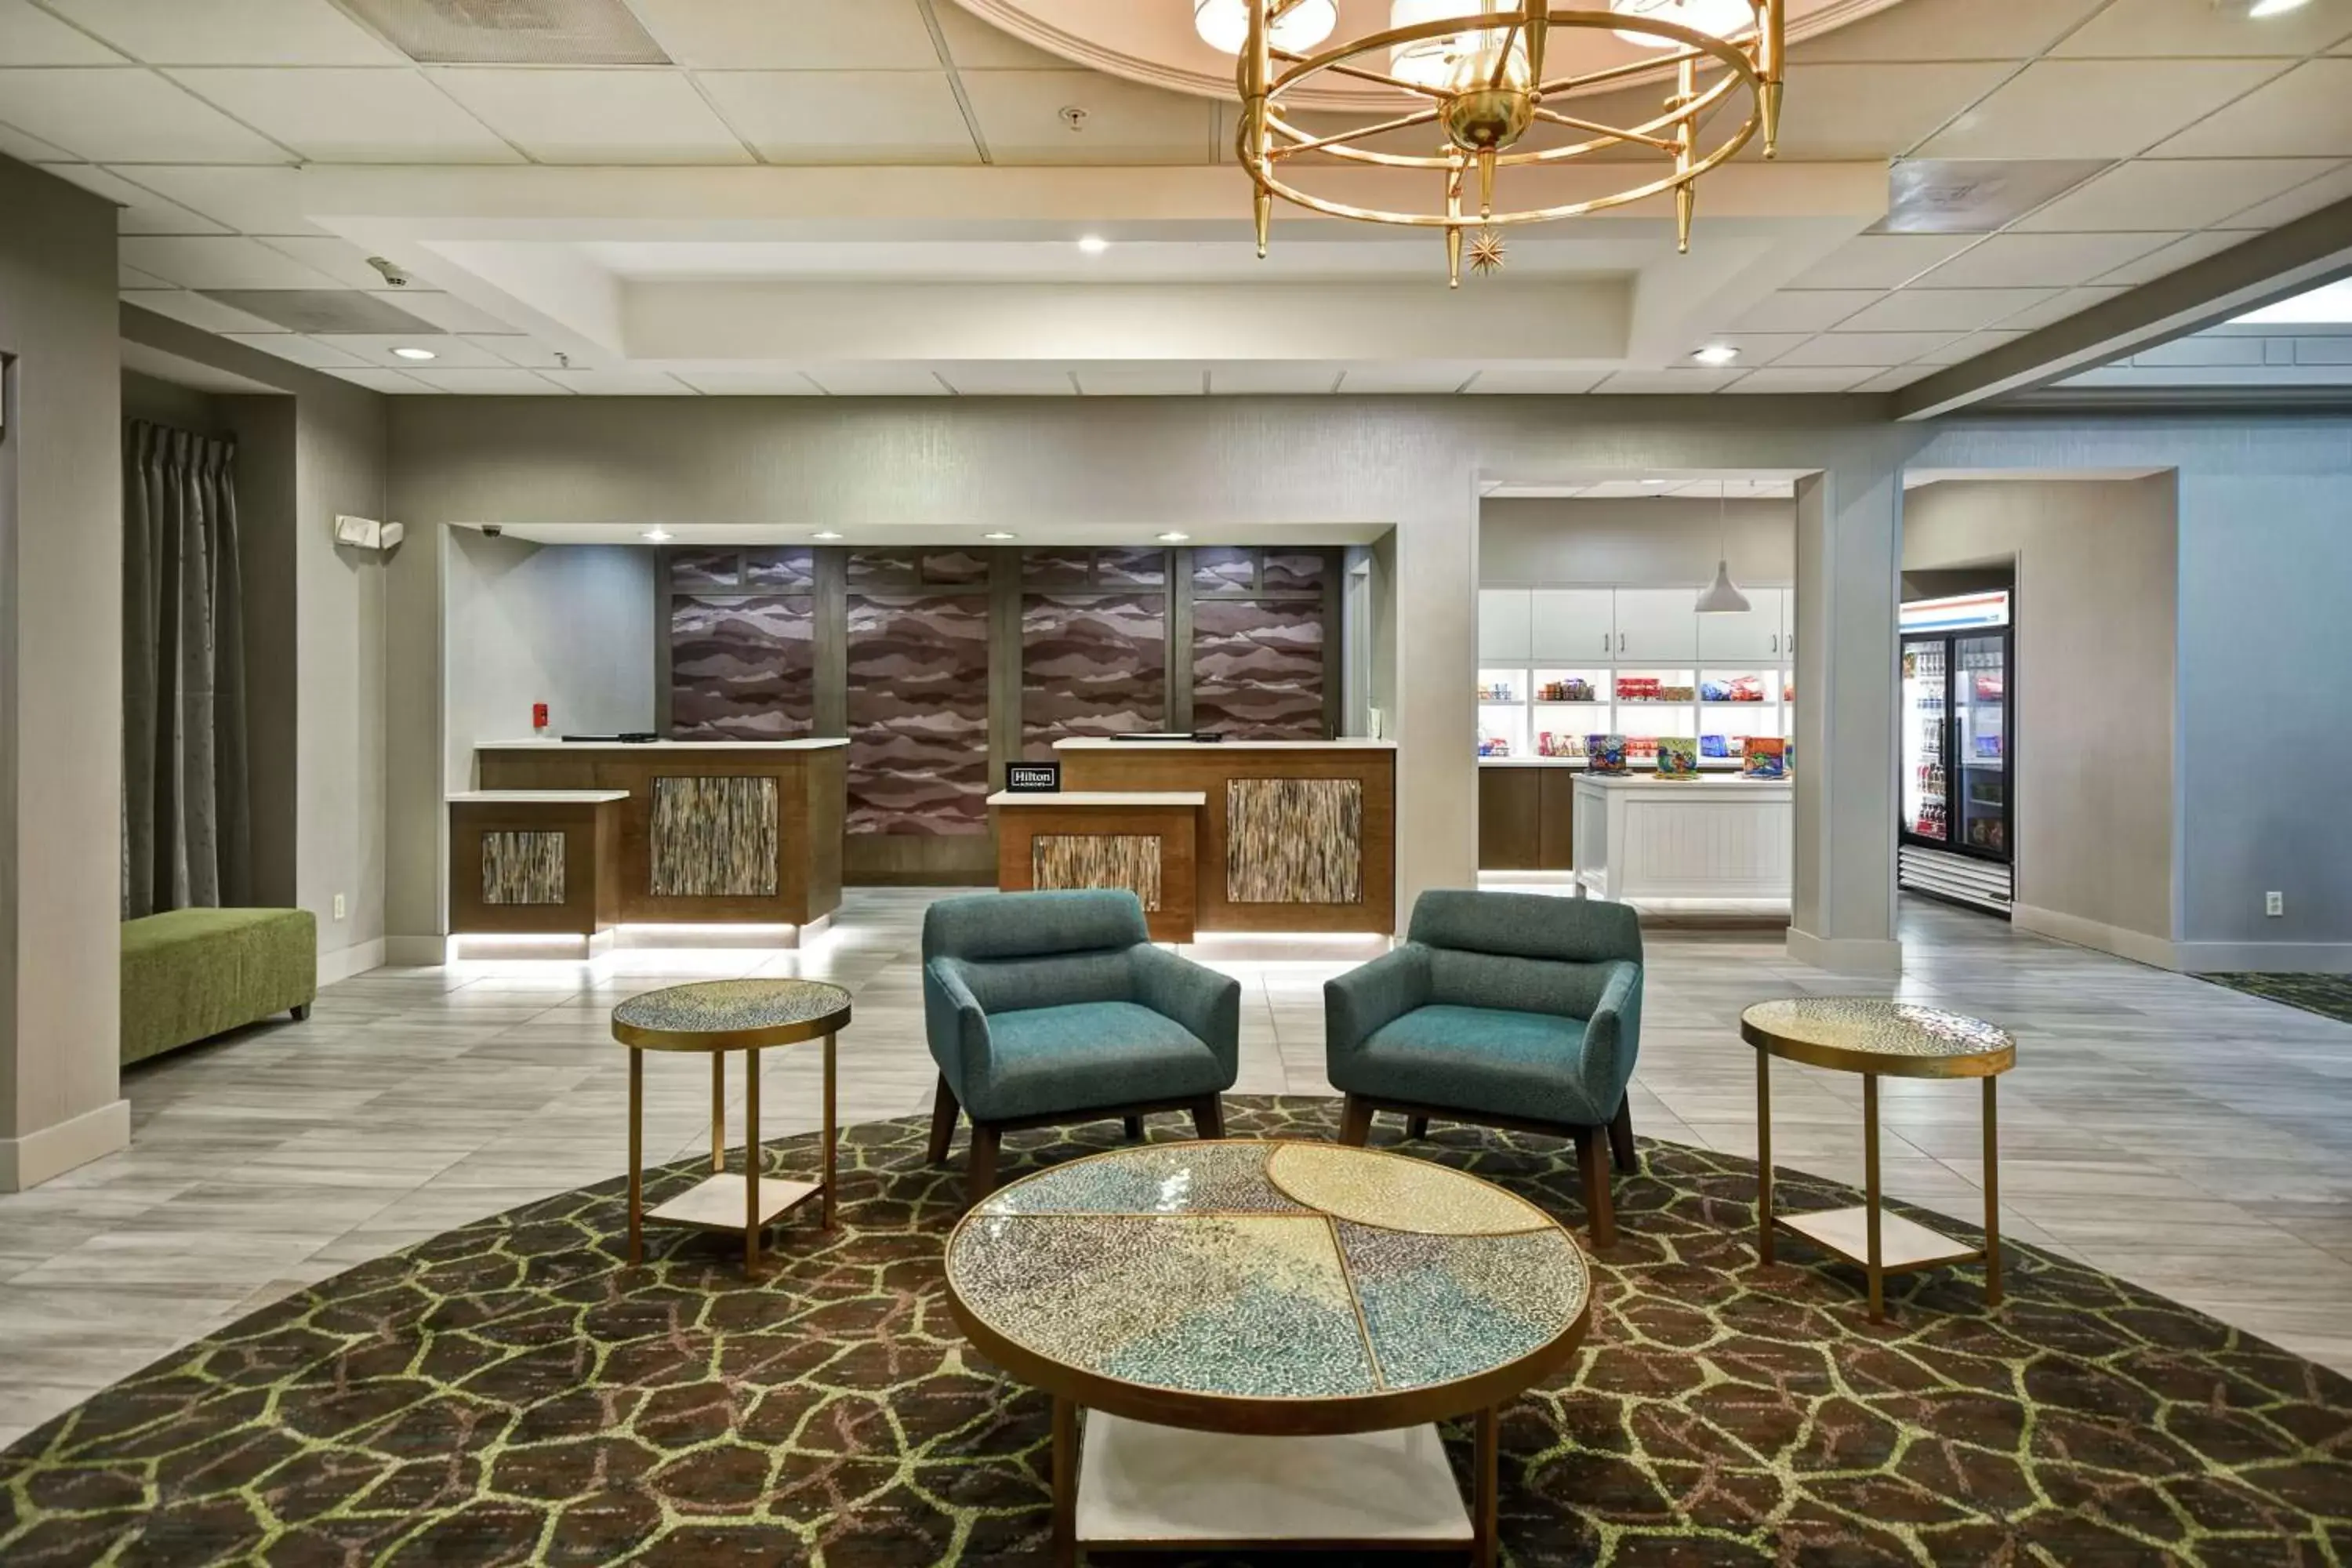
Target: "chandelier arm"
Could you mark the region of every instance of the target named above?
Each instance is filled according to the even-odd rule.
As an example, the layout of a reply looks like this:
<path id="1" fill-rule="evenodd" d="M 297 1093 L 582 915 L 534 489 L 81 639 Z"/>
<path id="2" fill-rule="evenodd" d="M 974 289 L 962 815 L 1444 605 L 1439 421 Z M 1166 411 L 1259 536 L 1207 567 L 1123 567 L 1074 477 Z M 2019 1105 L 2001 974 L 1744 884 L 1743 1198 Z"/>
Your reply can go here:
<path id="1" fill-rule="evenodd" d="M 1676 66 L 1685 58 L 1721 58 L 1716 50 L 1687 48 L 1676 54 L 1655 56 L 1620 66 L 1554 79 L 1541 83 L 1539 90 L 1546 98 L 1628 79 L 1645 76 Z"/>
<path id="2" fill-rule="evenodd" d="M 1442 110 L 1432 109 L 1408 115 L 1331 134 L 1266 148 L 1267 156 L 1278 159 L 1311 152 L 1328 150 L 1367 137 L 1433 123 L 1440 118 Z M 1446 166 L 1446 160 L 1433 160 L 1439 166 Z M 1291 128 L 1285 124 L 1279 127 L 1287 132 Z"/>
<path id="3" fill-rule="evenodd" d="M 1447 95 L 1443 89 L 1423 85 L 1389 74 L 1365 68 L 1333 62 L 1323 65 L 1320 69 L 1330 74 L 1395 89 L 1442 102 Z M 1271 53 L 1276 59 L 1297 65 L 1311 63 L 1312 58 L 1286 50 L 1272 49 Z M 1286 74 L 1276 82 L 1275 90 L 1278 92 L 1289 87 L 1294 80 L 1302 79 L 1313 71 L 1298 71 Z"/>
<path id="4" fill-rule="evenodd" d="M 1678 150 L 1677 143 L 1661 138 L 1622 130 L 1572 117 L 1538 105 L 1532 111 L 1535 119 L 1593 133 L 1606 139 L 1605 142 L 1586 143 L 1587 147 L 1596 149 L 1603 144 L 1631 142 L 1644 145 L 1659 151 L 1671 153 Z"/>
<path id="5" fill-rule="evenodd" d="M 1489 89 L 1498 90 L 1503 88 L 1505 76 L 1507 69 L 1513 47 L 1517 41 L 1525 24 L 1523 12 L 1519 19 L 1512 22 L 1505 31 L 1501 45 L 1496 53 L 1496 62 L 1487 84 Z"/>

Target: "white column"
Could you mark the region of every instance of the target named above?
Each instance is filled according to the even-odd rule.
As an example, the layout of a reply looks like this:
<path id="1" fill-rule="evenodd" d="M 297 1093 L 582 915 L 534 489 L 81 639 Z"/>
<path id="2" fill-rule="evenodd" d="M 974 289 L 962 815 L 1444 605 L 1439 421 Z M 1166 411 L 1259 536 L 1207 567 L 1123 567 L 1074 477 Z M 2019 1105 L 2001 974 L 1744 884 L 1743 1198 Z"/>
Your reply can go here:
<path id="1" fill-rule="evenodd" d="M 1394 650 L 1391 731 L 1399 742 L 1397 766 L 1398 930 L 1405 930 L 1415 898 L 1424 889 L 1475 887 L 1477 853 L 1477 767 L 1475 754 L 1477 540 L 1475 489 L 1465 474 L 1452 502 L 1434 496 L 1412 511 L 1396 531 L 1390 626 L 1381 640 Z"/>

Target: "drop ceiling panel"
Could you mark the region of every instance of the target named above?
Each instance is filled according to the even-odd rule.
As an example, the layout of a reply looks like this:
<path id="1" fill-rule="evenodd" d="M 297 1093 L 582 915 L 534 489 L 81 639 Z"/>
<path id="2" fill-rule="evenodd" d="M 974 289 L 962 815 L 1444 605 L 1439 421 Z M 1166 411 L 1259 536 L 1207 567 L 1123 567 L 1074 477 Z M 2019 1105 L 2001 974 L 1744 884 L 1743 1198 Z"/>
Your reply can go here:
<path id="1" fill-rule="evenodd" d="M 360 361 L 423 376 L 426 370 L 516 370 L 500 357 L 477 342 L 459 337 L 431 334 L 319 334 L 320 341 L 351 353 Z M 431 362 L 411 362 L 392 352 L 401 346 L 430 349 L 436 356 Z"/>
<path id="2" fill-rule="evenodd" d="M 1850 389 L 1855 393 L 1878 394 L 1895 391 L 1935 374 L 1938 367 L 1922 364 L 1898 367 L 1876 374 Z"/>
<path id="3" fill-rule="evenodd" d="M 568 390 L 530 371 L 516 369 L 438 369 L 428 367 L 405 373 L 437 391 L 464 395 L 541 396 L 568 395 Z"/>
<path id="4" fill-rule="evenodd" d="M 322 0 L 46 0 L 51 9 L 145 63 L 154 65 L 397 66 L 405 63 L 402 57 Z"/>
<path id="5" fill-rule="evenodd" d="M 326 374 L 380 393 L 391 395 L 428 395 L 436 390 L 399 372 L 368 367 L 329 367 Z"/>
<path id="6" fill-rule="evenodd" d="M 1792 66 L 1789 72 L 1778 156 L 1785 160 L 1882 159 L 1900 155 L 1939 129 L 1955 110 L 1994 89 L 2014 67 L 2005 61 L 1965 63 L 1861 66 L 1840 64 Z M 1760 156 L 1760 138 L 1748 154 Z"/>
<path id="7" fill-rule="evenodd" d="M 563 368 L 563 361 L 558 357 L 559 351 L 526 335 L 510 333 L 496 334 L 467 334 L 464 340 L 506 363 L 532 370 L 552 370 Z"/>
<path id="8" fill-rule="evenodd" d="M 1943 366 L 1959 363 L 2016 341 L 2027 335 L 2022 330 L 2002 328 L 1983 331 L 1956 340 L 1941 348 L 1921 356 L 1916 363 L 1933 366 Z"/>
<path id="9" fill-rule="evenodd" d="M 410 70 L 331 68 L 299 70 L 205 68 L 173 71 L 173 79 L 313 161 L 334 163 L 521 163 L 520 155 L 421 75 Z"/>
<path id="10" fill-rule="evenodd" d="M 2044 60 L 2029 67 L 1960 117 L 1920 149 L 1928 156 L 1958 158 L 2131 157 L 2174 134 L 2280 72 L 2277 61 L 2155 60 L 2127 62 Z"/>
<path id="11" fill-rule="evenodd" d="M 573 369 L 541 372 L 542 379 L 583 395 L 662 396 L 696 395 L 694 389 L 670 376 L 647 372 L 614 372 Z"/>
<path id="12" fill-rule="evenodd" d="M 47 163 L 71 160 L 76 156 L 66 150 L 17 131 L 5 123 L 0 123 L 0 153 L 27 163 Z"/>
<path id="13" fill-rule="evenodd" d="M 1209 389 L 1213 395 L 1302 395 L 1328 394 L 1340 377 L 1338 367 L 1310 363 L 1267 362 L 1212 365 Z"/>
<path id="14" fill-rule="evenodd" d="M 326 278 L 351 289 L 382 290 L 385 286 L 384 277 L 368 263 L 366 252 L 348 241 L 333 237 L 274 236 L 259 242 L 299 261 Z"/>
<path id="15" fill-rule="evenodd" d="M 614 164 L 684 163 L 745 163 L 753 161 L 742 143 L 681 72 L 650 68 L 586 70 L 446 67 L 429 73 L 432 80 L 487 125 L 539 162 Z"/>
<path id="16" fill-rule="evenodd" d="M 124 290 L 141 289 L 154 290 L 169 289 L 172 286 L 167 279 L 159 279 L 131 267 L 118 263 L 118 286 Z"/>
<path id="17" fill-rule="evenodd" d="M 2097 280 L 2102 285 L 2140 285 L 2258 237 L 2256 233 L 2219 228 L 2193 234 L 2102 275 Z"/>
<path id="18" fill-rule="evenodd" d="M 1872 370 L 1853 368 L 1774 368 L 1753 371 L 1723 389 L 1726 395 L 1823 395 L 1847 392 L 1875 374 Z"/>
<path id="19" fill-rule="evenodd" d="M 2070 289 L 2053 299 L 2007 318 L 2002 324 L 2005 329 L 2033 331 L 2070 318 L 2130 291 L 2127 288 L 2101 286 Z"/>
<path id="20" fill-rule="evenodd" d="M 412 288 L 399 290 L 379 291 L 377 297 L 413 316 L 444 331 L 453 332 L 492 334 L 514 331 L 514 326 L 454 295 Z"/>
<path id="21" fill-rule="evenodd" d="M 803 374 L 826 394 L 836 396 L 950 396 L 949 388 L 926 365 L 896 363 L 821 365 L 806 370 Z"/>
<path id="22" fill-rule="evenodd" d="M 248 235 L 316 236 L 325 232 L 301 216 L 299 171 L 288 166 L 200 166 L 144 163 L 122 165 L 118 173 L 194 211 Z"/>
<path id="23" fill-rule="evenodd" d="M 1787 367 L 1852 367 L 1882 368 L 1908 363 L 1949 342 L 1957 333 L 1946 330 L 1912 332 L 1835 332 L 1813 338 L 1801 347 L 1780 357 L 1777 364 Z"/>
<path id="24" fill-rule="evenodd" d="M 666 64 L 667 58 L 622 0 L 339 0 L 412 58 L 425 63 L 478 63 L 588 66 Z"/>
<path id="25" fill-rule="evenodd" d="M 673 60 L 689 67 L 730 68 L 900 70 L 938 66 L 936 46 L 914 0 L 633 0 L 636 13 Z M 939 7 L 943 14 L 955 9 L 951 0 Z"/>
<path id="26" fill-rule="evenodd" d="M 1346 367 L 1338 390 L 1349 395 L 1430 395 L 1453 394 L 1482 368 L 1476 364 L 1408 363 L 1387 363 Z"/>
<path id="27" fill-rule="evenodd" d="M 2264 229 L 2281 226 L 2344 199 L 2352 199 L 2352 164 L 2347 164 L 2294 189 L 2234 215 L 2228 220 L 2232 226 Z"/>
<path id="28" fill-rule="evenodd" d="M 352 289 L 315 288 L 298 289 L 215 289 L 208 292 L 218 302 L 261 318 L 278 330 L 325 336 L 388 335 L 431 341 L 438 337 L 438 330 L 406 310 L 409 301 L 404 296 Z"/>
<path id="29" fill-rule="evenodd" d="M 1992 237 L 1933 270 L 1921 283 L 1927 288 L 1990 289 L 2072 286 L 2084 283 L 2148 254 L 2182 237 L 2176 233 L 2110 233 L 2103 234 L 2004 234 Z"/>
<path id="30" fill-rule="evenodd" d="M 227 232 L 228 227 L 163 198 L 99 165 L 80 163 L 60 163 L 47 166 L 46 172 L 75 184 L 118 205 L 118 232 L 124 235 L 215 235 Z"/>
<path id="31" fill-rule="evenodd" d="M 1810 341 L 1814 334 L 1809 332 L 1769 332 L 1734 331 L 1707 333 L 1690 342 L 1687 346 L 1692 353 L 1706 345 L 1727 345 L 1740 350 L 1737 363 L 1739 367 L 1751 368 L 1774 363 L 1779 357 Z"/>
<path id="32" fill-rule="evenodd" d="M 112 163 L 287 163 L 292 160 L 285 150 L 158 75 L 141 69 L 0 69 L 0 116 L 22 131 L 87 160 Z"/>
<path id="33" fill-rule="evenodd" d="M 697 78 L 730 123 L 769 161 L 788 163 L 973 163 L 980 159 L 945 72 L 908 70 L 891 72 L 709 71 Z"/>
<path id="34" fill-rule="evenodd" d="M 2157 150 L 2165 157 L 2271 157 L 2340 155 L 2352 147 L 2352 58 L 2310 60 L 2184 132 Z"/>
<path id="35" fill-rule="evenodd" d="M 122 56 L 24 0 L 0 0 L 0 66 L 16 67 L 120 65 L 127 63 Z"/>
<path id="36" fill-rule="evenodd" d="M 1996 5 L 1981 0 L 1909 0 L 1792 47 L 1791 60 L 1853 61 L 2026 59 L 2039 55 L 2109 0 L 2033 0 L 2028 4 Z"/>
<path id="37" fill-rule="evenodd" d="M 1745 370 L 1693 368 L 1654 372 L 1621 372 L 1611 375 L 1595 390 L 1601 395 L 1643 395 L 1700 394 L 1723 390 L 1750 373 Z"/>
<path id="38" fill-rule="evenodd" d="M 997 162 L 1039 163 L 1204 163 L 1210 162 L 1217 130 L 1217 111 L 1213 100 L 1153 89 L 1088 71 L 967 71 L 961 78 L 992 157 Z M 1059 116 L 1066 106 L 1087 110 L 1084 130 L 1073 133 Z"/>
<path id="39" fill-rule="evenodd" d="M 1202 395 L 1207 389 L 1207 368 L 1200 364 L 1174 363 L 1080 363 L 1070 368 L 1081 395 L 1090 396 L 1159 396 Z"/>
<path id="40" fill-rule="evenodd" d="M 1921 288 L 1891 295 L 1842 324 L 1849 331 L 1965 331 L 1989 326 L 2052 298 L 2057 289 L 1936 289 Z"/>
<path id="41" fill-rule="evenodd" d="M 269 331 L 275 324 L 188 289 L 125 291 L 123 301 L 210 332 Z"/>
<path id="42" fill-rule="evenodd" d="M 2324 1 L 2262 18 L 2248 16 L 2242 0 L 2218 5 L 2211 0 L 2116 0 L 2057 45 L 2052 53 L 2064 57 L 2301 58 L 2337 42 L 2352 26 L 2347 24 L 2343 5 Z"/>
<path id="43" fill-rule="evenodd" d="M 367 363 L 342 350 L 300 334 L 281 332 L 261 333 L 230 333 L 219 334 L 228 340 L 311 368 L 356 367 Z"/>
<path id="44" fill-rule="evenodd" d="M 1026 363 L 945 363 L 932 368 L 958 395 L 982 396 L 1076 395 L 1076 388 L 1066 368 L 1055 365 Z"/>
<path id="45" fill-rule="evenodd" d="M 749 372 L 703 372 L 677 373 L 677 378 L 696 392 L 716 395 L 814 396 L 825 395 L 815 383 L 796 371 L 775 370 Z"/>
<path id="46" fill-rule="evenodd" d="M 2027 216 L 2016 226 L 2023 232 L 2093 232 L 2164 229 L 2194 230 L 2217 225 L 2247 206 L 2282 194 L 2328 171 L 2335 163 L 2327 159 L 2244 160 L 2150 160 L 2124 163 Z"/>
<path id="47" fill-rule="evenodd" d="M 1861 235 L 1805 270 L 1802 279 L 1809 287 L 1822 289 L 1889 289 L 1899 286 L 1979 243 L 1979 237 L 1964 235 Z"/>
<path id="48" fill-rule="evenodd" d="M 314 269 L 251 238 L 239 236 L 199 237 L 125 237 L 119 244 L 120 258 L 126 263 L 184 287 L 201 289 L 306 289 L 324 287 L 328 280 Z"/>
<path id="49" fill-rule="evenodd" d="M 1506 364 L 1486 368 L 1464 390 L 1474 395 L 1568 395 L 1591 392 L 1608 376 L 1606 372 L 1573 369 Z"/>
<path id="50" fill-rule="evenodd" d="M 1828 290 L 1786 289 L 1759 302 L 1738 320 L 1740 330 L 1773 333 L 1811 333 L 1828 330 L 1885 297 L 1881 290 Z"/>

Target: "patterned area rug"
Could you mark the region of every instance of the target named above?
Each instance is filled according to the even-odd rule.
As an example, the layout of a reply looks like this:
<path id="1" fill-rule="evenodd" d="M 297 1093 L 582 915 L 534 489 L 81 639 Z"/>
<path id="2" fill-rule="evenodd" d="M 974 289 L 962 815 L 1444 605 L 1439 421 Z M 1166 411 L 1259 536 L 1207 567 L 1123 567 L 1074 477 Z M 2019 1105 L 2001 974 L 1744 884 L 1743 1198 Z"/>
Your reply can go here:
<path id="1" fill-rule="evenodd" d="M 944 1305 L 938 1264 L 961 1175 L 923 1164 L 924 1125 L 914 1118 L 847 1131 L 841 1231 L 788 1231 L 781 1273 L 753 1288 L 720 1239 L 656 1230 L 647 1267 L 623 1268 L 621 1184 L 609 1182 L 462 1228 L 293 1297 L 109 1390 L 0 1454 L 0 1560 L 13 1568 L 69 1564 L 825 1564 L 832 1568 L 1045 1563 L 1048 1404 L 966 1350 Z M 2021 1247 L 2008 1249 L 2010 1301 L 1986 1313 L 1972 1270 L 1911 1277 L 1894 1289 L 1894 1324 L 1868 1325 L 1849 1268 L 1752 1261 L 1753 1163 L 1650 1142 L 1641 1175 L 1619 1179 L 1621 1245 L 1601 1267 L 1593 1334 L 1566 1373 L 1514 1406 L 1504 1426 L 1504 1552 L 1516 1564 L 2352 1564 L 2352 1382 L 2108 1277 Z M 1496 1180 L 1566 1218 L 1579 1215 L 1574 1158 L 1550 1141 L 1442 1127 L 1421 1151 Z M 1231 1099 L 1234 1135 L 1329 1137 L 1335 1101 Z M 1116 1123 L 1011 1141 L 1010 1173 L 1110 1145 Z M 1783 1174 L 1790 1208 L 1854 1201 L 1832 1184 Z M 771 1168 L 805 1173 L 814 1152 L 806 1138 L 771 1146 Z M 680 1165 L 651 1185 L 664 1196 L 698 1177 Z"/>
<path id="2" fill-rule="evenodd" d="M 2239 992 L 2284 1004 L 2347 1023 L 2352 1023 L 2352 975 L 2270 973 L 2221 973 L 2198 975 L 2200 979 Z"/>

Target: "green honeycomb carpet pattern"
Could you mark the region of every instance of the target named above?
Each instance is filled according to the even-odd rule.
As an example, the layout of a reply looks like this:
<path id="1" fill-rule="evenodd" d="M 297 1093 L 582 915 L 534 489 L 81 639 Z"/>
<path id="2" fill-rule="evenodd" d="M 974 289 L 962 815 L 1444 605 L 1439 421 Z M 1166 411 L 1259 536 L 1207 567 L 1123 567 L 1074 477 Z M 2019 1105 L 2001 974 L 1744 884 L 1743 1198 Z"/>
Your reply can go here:
<path id="1" fill-rule="evenodd" d="M 803 1221 L 779 1236 L 780 1271 L 749 1285 L 723 1240 L 656 1229 L 647 1266 L 625 1268 L 621 1184 L 611 1181 L 466 1226 L 288 1299 L 112 1387 L 0 1454 L 0 1561 L 12 1568 L 59 1565 L 782 1564 L 1039 1564 L 1046 1563 L 1048 1405 L 963 1347 L 945 1304 L 939 1265 L 961 1174 L 924 1165 L 924 1123 L 916 1118 L 847 1131 L 841 1229 L 826 1238 Z M 1851 1270 L 1798 1259 L 1760 1270 L 1752 1258 L 1753 1163 L 1649 1142 L 1641 1175 L 1619 1178 L 1621 1246 L 1599 1268 L 1600 1303 L 1586 1350 L 1552 1383 L 1515 1404 L 1504 1424 L 1503 1552 L 1514 1564 L 2352 1564 L 2352 1382 L 2111 1278 L 2022 1247 L 2008 1249 L 2010 1300 L 1988 1313 L 1970 1269 L 1907 1278 L 1894 1291 L 1892 1325 L 1867 1324 Z M 1579 1218 L 1575 1162 L 1555 1142 L 1443 1126 L 1419 1150 Z M 1335 1101 L 1233 1099 L 1235 1135 L 1329 1137 Z M 1115 1123 L 1013 1141 L 1011 1172 L 1108 1146 Z M 1783 1174 L 1788 1206 L 1832 1206 L 1853 1195 L 1823 1181 Z M 805 1138 L 770 1146 L 770 1168 L 805 1173 L 814 1149 Z M 697 1179 L 683 1163 L 651 1184 L 659 1197 Z"/>
<path id="2" fill-rule="evenodd" d="M 2352 975 L 2296 973 L 2227 973 L 2200 974 L 2198 978 L 2226 988 L 2269 1000 L 2346 1023 L 2352 1023 Z"/>

